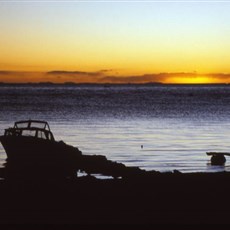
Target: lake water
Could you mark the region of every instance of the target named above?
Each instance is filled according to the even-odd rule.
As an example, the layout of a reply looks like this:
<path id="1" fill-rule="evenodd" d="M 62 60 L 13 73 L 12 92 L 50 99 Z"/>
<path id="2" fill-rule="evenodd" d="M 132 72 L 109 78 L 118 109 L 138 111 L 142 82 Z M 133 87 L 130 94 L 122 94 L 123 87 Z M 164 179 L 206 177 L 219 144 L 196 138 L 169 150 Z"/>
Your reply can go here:
<path id="1" fill-rule="evenodd" d="M 92 86 L 83 85 L 79 86 L 32 85 L 16 86 L 0 85 L 0 134 L 2 135 L 5 128 L 12 126 L 15 121 L 31 119 L 47 120 L 56 140 L 61 140 L 78 148 L 85 154 L 97 154 L 104 155 L 111 160 L 123 163 L 128 166 L 137 166 L 143 169 L 150 170 L 167 171 L 178 170 L 182 172 L 201 172 L 230 171 L 230 156 L 224 166 L 210 166 L 210 157 L 205 154 L 209 151 L 217 151 L 230 152 L 230 86 L 180 86 L 156 85 Z M 4 150 L 0 145 L 0 162 L 2 168 L 6 158 Z"/>

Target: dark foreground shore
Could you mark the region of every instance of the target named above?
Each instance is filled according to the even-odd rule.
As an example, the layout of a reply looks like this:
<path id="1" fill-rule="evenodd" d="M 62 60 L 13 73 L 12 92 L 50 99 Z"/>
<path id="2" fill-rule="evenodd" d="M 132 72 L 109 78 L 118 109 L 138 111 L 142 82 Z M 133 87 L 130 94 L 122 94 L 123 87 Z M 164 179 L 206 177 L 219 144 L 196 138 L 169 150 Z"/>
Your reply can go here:
<path id="1" fill-rule="evenodd" d="M 225 172 L 219 173 L 198 173 L 184 174 L 176 172 L 174 173 L 157 173 L 150 176 L 144 176 L 127 179 L 118 179 L 102 180 L 89 176 L 77 178 L 73 180 L 44 180 L 22 179 L 0 180 L 0 223 L 3 224 L 230 224 L 230 173 Z"/>

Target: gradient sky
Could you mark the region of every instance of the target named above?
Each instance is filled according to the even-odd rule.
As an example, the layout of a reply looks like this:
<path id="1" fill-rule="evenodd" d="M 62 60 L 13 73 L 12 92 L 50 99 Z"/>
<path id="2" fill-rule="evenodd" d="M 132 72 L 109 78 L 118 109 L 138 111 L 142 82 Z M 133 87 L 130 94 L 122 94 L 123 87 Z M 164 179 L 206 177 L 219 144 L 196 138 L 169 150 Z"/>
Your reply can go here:
<path id="1" fill-rule="evenodd" d="M 176 2 L 146 2 L 140 1 L 120 2 L 92 1 L 88 2 L 80 1 L 0 1 L 0 81 L 16 82 L 21 81 L 48 81 L 60 82 L 69 81 L 82 82 L 101 81 L 102 78 L 113 82 L 116 76 L 118 81 L 127 78 L 132 82 L 139 77 L 139 82 L 152 81 L 191 83 L 224 82 L 230 82 L 230 20 L 230 2 L 190 2 L 186 1 Z M 54 70 L 71 71 L 69 74 L 61 72 L 50 74 L 44 73 L 40 75 L 34 72 L 45 72 Z M 26 76 L 26 70 L 34 73 Z M 162 78 L 160 73 L 167 73 Z"/>

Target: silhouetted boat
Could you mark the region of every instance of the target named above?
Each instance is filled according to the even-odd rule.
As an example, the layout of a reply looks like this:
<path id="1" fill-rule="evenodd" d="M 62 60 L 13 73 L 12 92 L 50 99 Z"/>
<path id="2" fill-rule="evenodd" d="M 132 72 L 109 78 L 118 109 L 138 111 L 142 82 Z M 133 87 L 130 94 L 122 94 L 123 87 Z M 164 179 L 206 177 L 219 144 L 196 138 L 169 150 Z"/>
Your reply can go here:
<path id="1" fill-rule="evenodd" d="M 8 160 L 13 160 L 15 159 L 24 161 L 25 160 L 33 160 L 37 161 L 39 159 L 46 160 L 70 160 L 78 155 L 81 155 L 81 152 L 72 146 L 66 144 L 62 141 L 55 141 L 54 137 L 47 122 L 43 121 L 33 120 L 27 120 L 25 121 L 21 121 L 15 122 L 13 127 L 6 129 L 3 136 L 0 136 L 0 140 L 4 148 L 8 158 Z M 71 152 L 75 152 L 72 155 Z"/>
<path id="2" fill-rule="evenodd" d="M 58 175 L 63 177 L 70 176 L 76 176 L 78 170 L 86 172 L 88 174 L 100 174 L 108 176 L 113 176 L 114 178 L 135 176 L 146 172 L 136 167 L 126 167 L 124 164 L 111 161 L 104 156 L 100 155 L 83 155 L 81 151 L 77 148 L 66 144 L 62 141 L 55 141 L 54 137 L 47 122 L 34 120 L 27 120 L 25 121 L 21 121 L 15 122 L 14 126 L 5 130 L 4 136 L 0 136 L 0 141 L 4 148 L 7 155 L 6 173 L 6 177 L 18 175 L 34 177 L 41 177 L 41 173 L 45 176 L 52 176 L 57 177 Z"/>

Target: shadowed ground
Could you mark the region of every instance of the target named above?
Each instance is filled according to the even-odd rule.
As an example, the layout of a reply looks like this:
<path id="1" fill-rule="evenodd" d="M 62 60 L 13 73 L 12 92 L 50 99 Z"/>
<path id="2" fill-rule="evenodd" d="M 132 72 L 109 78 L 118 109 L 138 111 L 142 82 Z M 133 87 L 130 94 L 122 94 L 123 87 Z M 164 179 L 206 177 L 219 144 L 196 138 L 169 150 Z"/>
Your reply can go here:
<path id="1" fill-rule="evenodd" d="M 18 179 L 4 180 L 0 181 L 0 195 L 1 199 L 0 212 L 0 223 L 30 223 L 45 224 L 49 223 L 56 224 L 127 224 L 202 224 L 230 224 L 230 201 L 229 197 L 230 191 L 230 173 L 204 173 L 184 174 L 178 173 L 159 173 L 148 175 L 136 176 L 129 179 L 122 179 L 100 180 L 90 176 L 82 177 L 70 180 L 48 180 Z"/>
<path id="2" fill-rule="evenodd" d="M 23 159 L 17 158 L 8 158 L 4 168 L 0 169 L 0 177 L 4 178 L 0 183 L 0 223 L 10 224 L 122 224 L 230 224 L 230 201 L 229 197 L 230 191 L 230 173 L 225 172 L 217 173 L 196 173 L 184 174 L 177 171 L 170 173 L 162 173 L 155 171 L 146 171 L 136 167 L 128 167 L 123 164 L 108 160 L 105 156 L 97 155 L 84 155 L 76 148 L 69 146 L 60 151 L 60 158 L 51 158 L 45 157 L 33 159 L 32 155 Z M 97 179 L 91 175 L 97 173 L 111 176 L 115 179 Z M 76 170 L 84 170 L 89 176 L 76 177 Z M 59 147 L 66 145 L 62 143 Z"/>

